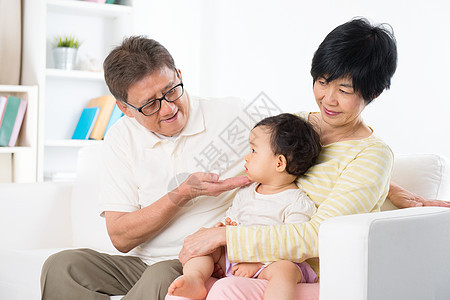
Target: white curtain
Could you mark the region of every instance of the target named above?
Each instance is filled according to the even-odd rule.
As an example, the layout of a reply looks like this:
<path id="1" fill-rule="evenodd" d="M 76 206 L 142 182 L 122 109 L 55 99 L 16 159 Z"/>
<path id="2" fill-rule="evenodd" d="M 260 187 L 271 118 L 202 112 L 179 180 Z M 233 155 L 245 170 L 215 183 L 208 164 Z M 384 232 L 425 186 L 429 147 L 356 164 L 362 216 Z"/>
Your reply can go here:
<path id="1" fill-rule="evenodd" d="M 21 60 L 22 29 L 21 4 L 21 0 L 0 0 L 0 84 L 18 85 L 20 82 Z"/>

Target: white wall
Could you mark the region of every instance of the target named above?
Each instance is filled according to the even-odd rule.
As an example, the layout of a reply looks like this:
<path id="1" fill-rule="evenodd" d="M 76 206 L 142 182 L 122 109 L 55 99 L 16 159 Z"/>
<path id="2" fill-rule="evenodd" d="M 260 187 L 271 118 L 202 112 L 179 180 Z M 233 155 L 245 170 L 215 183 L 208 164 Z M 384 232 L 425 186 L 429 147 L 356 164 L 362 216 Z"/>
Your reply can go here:
<path id="1" fill-rule="evenodd" d="M 391 147 L 396 153 L 440 153 L 450 158 L 450 118 L 450 17 L 450 2 L 446 0 L 396 0 L 361 1 L 353 0 L 292 1 L 286 0 L 279 1 L 259 0 L 245 1 L 231 0 L 225 1 L 139 0 L 136 21 L 139 33 L 146 34 L 160 41 L 170 50 L 183 72 L 185 81 L 191 93 L 207 96 L 241 96 L 251 100 L 263 91 L 285 111 L 314 110 L 315 106 L 312 91 L 312 81 L 309 73 L 311 60 L 314 52 L 327 33 L 337 26 L 356 16 L 363 16 L 376 23 L 385 22 L 392 25 L 398 42 L 399 60 L 397 71 L 393 78 L 391 90 L 384 93 L 365 110 L 365 120 Z"/>

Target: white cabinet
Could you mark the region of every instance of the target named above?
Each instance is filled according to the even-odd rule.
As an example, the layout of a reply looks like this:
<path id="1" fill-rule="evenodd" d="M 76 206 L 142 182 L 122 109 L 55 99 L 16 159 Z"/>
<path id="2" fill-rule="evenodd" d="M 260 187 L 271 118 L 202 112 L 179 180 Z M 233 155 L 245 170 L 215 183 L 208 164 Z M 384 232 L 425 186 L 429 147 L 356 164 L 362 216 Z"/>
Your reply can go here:
<path id="1" fill-rule="evenodd" d="M 36 86 L 0 85 L 0 95 L 5 96 L 9 95 L 17 97 L 27 101 L 27 106 L 26 111 L 17 142 L 15 147 L 0 147 L 0 182 L 35 182 L 37 179 L 37 136 L 38 104 L 37 97 L 38 91 Z"/>
<path id="2" fill-rule="evenodd" d="M 37 172 L 39 181 L 46 179 L 53 180 L 57 177 L 68 178 L 75 174 L 78 149 L 86 144 L 98 142 L 89 140 L 83 141 L 71 139 L 81 113 L 82 109 L 86 107 L 89 100 L 109 93 L 101 69 L 103 61 L 109 52 L 116 46 L 120 44 L 124 37 L 133 33 L 133 1 L 127 1 L 123 4 L 103 4 L 83 1 L 65 0 L 24 0 L 24 17 L 22 79 L 23 84 L 39 85 L 39 118 Z M 52 50 L 55 38 L 59 35 L 75 35 L 82 43 L 78 51 L 76 70 L 69 71 L 54 69 Z"/>

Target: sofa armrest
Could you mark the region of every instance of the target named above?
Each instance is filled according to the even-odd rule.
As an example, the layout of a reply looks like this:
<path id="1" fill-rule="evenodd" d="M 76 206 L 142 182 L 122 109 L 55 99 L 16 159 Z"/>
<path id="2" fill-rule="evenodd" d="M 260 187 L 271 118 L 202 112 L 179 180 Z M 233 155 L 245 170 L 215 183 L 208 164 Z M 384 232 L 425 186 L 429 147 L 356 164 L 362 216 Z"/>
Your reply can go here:
<path id="1" fill-rule="evenodd" d="M 378 299 L 446 299 L 450 293 L 450 285 L 448 285 L 448 277 L 450 273 L 450 226 L 450 209 L 437 207 L 420 207 L 384 212 L 337 217 L 326 221 L 321 225 L 319 235 L 320 276 L 320 300 L 338 299 L 355 300 Z"/>
<path id="2" fill-rule="evenodd" d="M 68 183 L 50 183 L 8 183 L 0 184 L 0 235 L 3 247 L 10 249 L 19 249 L 24 250 L 28 249 L 70 247 L 72 243 L 72 235 L 70 213 L 70 204 L 72 189 L 72 184 Z"/>

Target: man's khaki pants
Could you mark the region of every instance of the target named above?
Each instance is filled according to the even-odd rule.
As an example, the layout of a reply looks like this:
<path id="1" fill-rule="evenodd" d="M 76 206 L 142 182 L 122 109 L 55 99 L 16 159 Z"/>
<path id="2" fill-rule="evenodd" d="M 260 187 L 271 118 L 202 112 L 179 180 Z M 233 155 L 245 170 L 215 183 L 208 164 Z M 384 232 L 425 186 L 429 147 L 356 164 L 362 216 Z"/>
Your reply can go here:
<path id="1" fill-rule="evenodd" d="M 138 258 L 133 256 L 111 255 L 100 253 L 90 249 L 76 249 L 63 251 L 50 256 L 43 265 L 41 277 L 41 294 L 43 300 L 81 300 L 99 299 L 108 300 L 110 295 L 125 295 L 124 300 L 145 299 L 153 300 L 164 299 L 169 286 L 173 280 L 182 274 L 182 266 L 178 260 L 172 260 L 161 262 L 148 266 Z"/>

